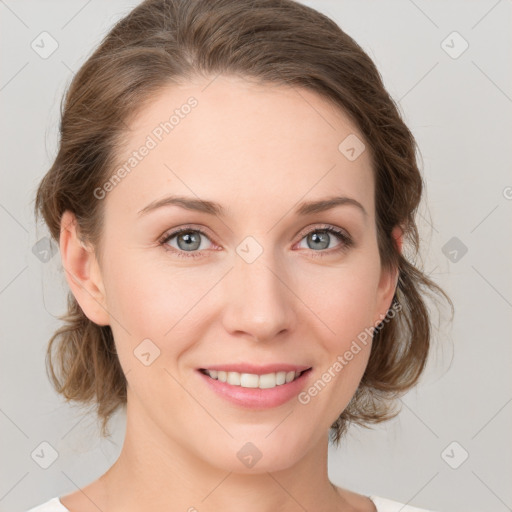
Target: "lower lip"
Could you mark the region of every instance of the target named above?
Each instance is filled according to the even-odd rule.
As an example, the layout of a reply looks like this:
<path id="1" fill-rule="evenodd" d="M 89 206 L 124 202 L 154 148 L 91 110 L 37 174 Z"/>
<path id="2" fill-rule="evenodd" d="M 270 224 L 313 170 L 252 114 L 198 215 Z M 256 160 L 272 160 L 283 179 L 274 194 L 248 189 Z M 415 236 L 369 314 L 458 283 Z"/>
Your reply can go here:
<path id="1" fill-rule="evenodd" d="M 299 377 L 292 382 L 265 389 L 255 388 L 247 388 L 240 386 L 235 386 L 213 379 L 198 370 L 199 374 L 210 388 L 226 400 L 236 405 L 252 409 L 266 409 L 279 406 L 287 402 L 300 393 L 304 387 L 307 379 L 312 370 L 310 369 L 301 374 Z"/>

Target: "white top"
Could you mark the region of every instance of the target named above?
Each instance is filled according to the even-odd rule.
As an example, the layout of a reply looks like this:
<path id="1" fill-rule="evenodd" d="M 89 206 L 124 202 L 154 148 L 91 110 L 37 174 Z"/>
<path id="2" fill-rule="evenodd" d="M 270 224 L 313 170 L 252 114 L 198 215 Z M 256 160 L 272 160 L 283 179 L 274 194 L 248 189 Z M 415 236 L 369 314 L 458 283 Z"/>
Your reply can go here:
<path id="1" fill-rule="evenodd" d="M 374 503 L 378 511 L 379 512 L 435 512 L 403 504 L 386 498 L 374 496 L 368 496 Z M 27 511 L 28 512 L 71 512 L 60 502 L 59 497 L 54 497 L 48 501 Z"/>

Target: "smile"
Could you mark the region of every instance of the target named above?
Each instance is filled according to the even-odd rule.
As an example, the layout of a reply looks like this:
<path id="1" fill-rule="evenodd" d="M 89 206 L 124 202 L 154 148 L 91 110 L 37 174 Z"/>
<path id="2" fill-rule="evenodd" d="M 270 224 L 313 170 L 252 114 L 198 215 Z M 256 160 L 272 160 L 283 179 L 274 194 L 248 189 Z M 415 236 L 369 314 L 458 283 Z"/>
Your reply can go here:
<path id="1" fill-rule="evenodd" d="M 290 383 L 297 379 L 309 369 L 301 371 L 279 371 L 260 375 L 249 373 L 241 373 L 233 371 L 211 370 L 200 369 L 200 371 L 211 378 L 220 382 L 235 386 L 246 388 L 251 388 L 268 389 Z"/>
<path id="2" fill-rule="evenodd" d="M 290 401 L 300 393 L 307 384 L 312 374 L 312 367 L 308 365 L 292 364 L 281 362 L 261 365 L 245 362 L 237 363 L 224 363 L 212 365 L 208 367 L 197 368 L 197 373 L 208 389 L 223 400 L 225 400 L 238 407 L 247 408 L 255 410 L 262 410 L 280 406 Z"/>

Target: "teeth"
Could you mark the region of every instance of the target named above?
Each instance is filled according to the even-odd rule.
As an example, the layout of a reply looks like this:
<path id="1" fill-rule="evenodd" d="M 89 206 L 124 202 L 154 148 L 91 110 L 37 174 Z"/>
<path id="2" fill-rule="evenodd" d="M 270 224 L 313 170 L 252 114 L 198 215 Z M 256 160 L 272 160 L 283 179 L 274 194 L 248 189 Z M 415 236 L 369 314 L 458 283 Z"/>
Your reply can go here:
<path id="1" fill-rule="evenodd" d="M 245 373 L 231 372 L 212 370 L 205 370 L 205 373 L 212 378 L 231 385 L 249 388 L 253 388 L 268 389 L 291 382 L 301 375 L 302 372 L 291 371 L 287 372 L 283 371 L 260 375 Z"/>
<path id="2" fill-rule="evenodd" d="M 226 382 L 231 385 L 235 385 L 240 386 L 241 384 L 241 377 L 239 373 L 233 372 L 228 372 L 227 375 L 227 380 Z"/>
<path id="3" fill-rule="evenodd" d="M 283 372 L 277 372 L 276 375 L 276 383 L 277 385 L 281 385 L 285 383 L 286 381 L 286 372 L 282 371 Z"/>
<path id="4" fill-rule="evenodd" d="M 248 374 L 246 373 L 240 374 L 236 372 L 228 372 L 231 373 L 236 374 L 238 377 L 239 385 L 242 387 L 251 388 L 255 388 L 259 387 L 259 381 L 260 379 L 258 375 L 252 374 Z"/>

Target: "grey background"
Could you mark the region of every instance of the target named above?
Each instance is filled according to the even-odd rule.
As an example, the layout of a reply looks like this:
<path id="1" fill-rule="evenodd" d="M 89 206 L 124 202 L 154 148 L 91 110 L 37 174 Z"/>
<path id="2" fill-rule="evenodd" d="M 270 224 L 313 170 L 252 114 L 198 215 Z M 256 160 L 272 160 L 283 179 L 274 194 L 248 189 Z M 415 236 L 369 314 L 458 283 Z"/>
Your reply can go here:
<path id="1" fill-rule="evenodd" d="M 512 387 L 510 381 L 512 346 L 510 333 L 512 304 L 511 261 L 512 174 L 509 154 L 512 126 L 511 1 L 461 1 L 355 1 L 304 1 L 331 17 L 369 53 L 379 68 L 390 93 L 396 99 L 421 148 L 427 190 L 419 220 L 424 248 L 424 267 L 451 296 L 457 309 L 453 325 L 441 317 L 435 332 L 435 347 L 426 373 L 419 386 L 403 398 L 401 416 L 372 430 L 352 429 L 340 450 L 330 448 L 329 473 L 333 483 L 367 494 L 379 495 L 439 511 L 512 511 L 511 462 Z M 43 368 L 47 341 L 59 324 L 58 316 L 64 312 L 66 286 L 57 253 L 44 263 L 46 228 L 34 224 L 32 211 L 35 188 L 56 154 L 60 99 L 73 74 L 114 22 L 136 5 L 136 1 L 65 0 L 28 1 L 0 0 L 0 107 L 2 152 L 1 161 L 0 218 L 3 245 L 0 273 L 1 348 L 0 399 L 1 456 L 0 475 L 0 511 L 20 511 L 83 486 L 100 476 L 116 459 L 123 442 L 124 420 L 119 414 L 111 426 L 117 430 L 112 441 L 100 441 L 94 417 L 60 399 L 52 389 Z M 59 43 L 55 52 L 44 60 L 30 45 L 45 30 Z M 59 457 L 45 470 L 36 461 L 41 442 L 50 443 Z M 463 48 L 462 39 L 449 35 L 456 30 L 470 46 L 458 58 L 452 56 Z"/>

